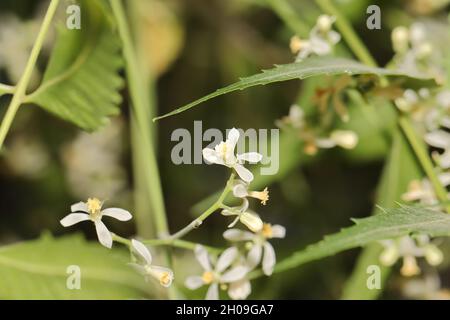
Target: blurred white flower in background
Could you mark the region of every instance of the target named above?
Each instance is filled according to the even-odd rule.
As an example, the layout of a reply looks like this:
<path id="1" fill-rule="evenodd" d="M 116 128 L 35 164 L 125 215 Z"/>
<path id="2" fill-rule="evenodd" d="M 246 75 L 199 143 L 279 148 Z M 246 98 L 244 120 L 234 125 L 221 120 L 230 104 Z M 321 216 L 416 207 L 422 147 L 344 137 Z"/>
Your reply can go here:
<path id="1" fill-rule="evenodd" d="M 268 240 L 275 238 L 285 238 L 286 231 L 284 227 L 280 225 L 272 225 L 264 222 L 263 228 L 259 232 L 253 233 L 237 229 L 232 229 L 225 231 L 223 235 L 225 239 L 233 242 L 240 241 L 246 242 L 246 247 L 249 251 L 247 257 L 247 264 L 250 269 L 254 269 L 262 261 L 262 268 L 265 275 L 269 276 L 272 274 L 276 261 L 276 255 L 273 247 Z"/>
<path id="2" fill-rule="evenodd" d="M 383 240 L 379 242 L 385 247 L 384 252 L 381 253 L 379 258 L 381 263 L 386 266 L 393 266 L 401 257 L 403 260 L 403 264 L 400 271 L 402 275 L 408 277 L 420 274 L 421 271 L 417 263 L 416 257 L 424 257 L 431 266 L 436 266 L 443 262 L 443 254 L 439 248 L 431 242 L 428 236 L 424 235 L 419 235 L 414 238 L 406 236 L 397 239 Z"/>
<path id="3" fill-rule="evenodd" d="M 431 273 L 427 273 L 423 278 L 412 279 L 403 284 L 402 289 L 402 294 L 408 298 L 418 299 L 437 300 L 450 300 L 450 290 L 441 288 L 441 282 L 439 276 L 436 272 Z"/>
<path id="4" fill-rule="evenodd" d="M 10 80 L 14 84 L 18 82 L 24 70 L 37 35 L 39 31 L 41 23 L 47 8 L 47 2 L 42 2 L 37 8 L 33 18 L 23 21 L 15 15 L 11 14 L 6 14 L 0 15 L 0 69 L 4 68 Z M 53 35 L 54 31 L 51 27 L 49 32 L 43 43 L 42 51 L 45 55 L 50 49 L 50 46 L 53 40 Z M 34 88 L 38 83 L 40 76 L 39 72 L 35 67 L 30 82 L 30 87 Z"/>
<path id="5" fill-rule="evenodd" d="M 157 280 L 163 287 L 168 287 L 172 284 L 174 277 L 173 271 L 170 269 L 165 267 L 157 266 L 152 265 L 152 256 L 150 252 L 146 246 L 142 243 L 134 239 L 131 240 L 132 246 L 132 251 L 136 258 L 138 263 L 129 263 L 132 267 L 145 277 L 146 281 L 151 277 Z"/>
<path id="6" fill-rule="evenodd" d="M 232 128 L 229 132 L 226 141 L 223 141 L 216 145 L 214 149 L 208 148 L 203 148 L 203 155 L 204 159 L 211 163 L 227 166 L 234 169 L 241 179 L 247 182 L 251 182 L 253 179 L 253 174 L 242 165 L 245 161 L 252 163 L 257 163 L 262 160 L 262 155 L 256 152 L 252 152 L 235 155 L 235 148 L 240 136 L 239 130 Z"/>
<path id="7" fill-rule="evenodd" d="M 103 202 L 96 198 L 90 198 L 85 202 L 79 202 L 71 206 L 71 213 L 62 219 L 59 223 L 65 227 L 71 226 L 80 222 L 89 220 L 94 223 L 99 241 L 102 245 L 108 248 L 112 248 L 112 235 L 102 221 L 102 216 L 109 216 L 121 221 L 129 221 L 133 216 L 126 210 L 118 208 L 112 208 L 102 209 Z"/>
<path id="8" fill-rule="evenodd" d="M 86 198 L 93 194 L 105 199 L 116 199 L 127 189 L 127 174 L 125 169 L 121 164 L 121 158 L 123 150 L 123 122 L 119 119 L 113 119 L 109 125 L 94 133 L 80 132 L 74 140 L 63 148 L 62 153 L 63 162 L 66 168 L 66 176 L 71 190 L 75 196 L 82 198 Z"/>
<path id="9" fill-rule="evenodd" d="M 231 266 L 233 262 L 235 262 L 239 255 L 237 248 L 233 247 L 227 249 L 220 255 L 215 263 L 213 263 L 213 257 L 211 257 L 203 246 L 197 245 L 195 249 L 195 255 L 198 261 L 204 270 L 203 274 L 200 276 L 191 276 L 186 279 L 185 286 L 190 289 L 194 290 L 208 284 L 209 286 L 206 296 L 206 300 L 215 300 L 219 299 L 219 287 L 224 290 L 228 289 L 230 297 L 234 297 L 243 296 L 243 291 L 249 290 L 238 283 L 240 280 L 244 279 L 248 271 L 248 267 L 241 265 Z M 235 284 L 230 288 L 229 284 L 231 283 Z"/>
<path id="10" fill-rule="evenodd" d="M 41 176 L 49 163 L 49 156 L 45 147 L 40 141 L 30 136 L 20 135 L 14 135 L 8 143 L 8 147 L 5 151 L 4 158 L 13 173 L 30 178 L 37 178 Z"/>
<path id="11" fill-rule="evenodd" d="M 309 35 L 309 39 L 302 39 L 297 36 L 292 37 L 290 43 L 291 52 L 297 55 L 296 61 L 300 61 L 311 55 L 315 54 L 320 56 L 332 53 L 333 47 L 339 42 L 341 38 L 340 34 L 332 29 L 332 26 L 336 19 L 335 17 L 324 15 L 320 15 L 317 20 L 316 25 L 312 29 Z"/>
<path id="12" fill-rule="evenodd" d="M 414 202 L 416 201 L 423 205 L 433 206 L 439 203 L 433 187 L 430 181 L 426 178 L 420 180 L 412 180 L 409 184 L 407 192 L 402 195 L 402 199 L 405 201 Z M 439 180 L 444 187 L 450 186 L 450 173 L 446 172 L 438 175 Z M 440 208 L 434 208 L 438 210 Z"/>

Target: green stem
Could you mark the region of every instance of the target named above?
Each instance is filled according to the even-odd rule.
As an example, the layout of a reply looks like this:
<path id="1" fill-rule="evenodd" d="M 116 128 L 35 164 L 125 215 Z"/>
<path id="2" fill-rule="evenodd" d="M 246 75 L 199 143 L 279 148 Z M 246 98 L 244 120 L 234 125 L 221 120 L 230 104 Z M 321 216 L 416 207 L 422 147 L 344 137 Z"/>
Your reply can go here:
<path id="1" fill-rule="evenodd" d="M 0 96 L 2 93 L 6 93 L 11 94 L 15 92 L 15 87 L 13 86 L 8 85 L 4 84 L 1 84 L 0 82 Z"/>
<path id="2" fill-rule="evenodd" d="M 149 239 L 141 241 L 145 244 L 153 246 L 168 246 L 173 247 L 190 250 L 194 250 L 198 244 L 193 242 L 177 239 L 171 240 L 173 239 Z M 126 246 L 131 247 L 131 240 L 124 238 L 112 233 L 113 240 Z M 204 247 L 210 252 L 214 254 L 220 254 L 223 250 L 222 248 L 218 248 L 204 245 L 201 245 Z"/>
<path id="3" fill-rule="evenodd" d="M 309 26 L 299 19 L 294 9 L 290 3 L 285 0 L 265 0 L 272 9 L 284 22 L 290 29 L 298 35 L 303 37 L 308 35 L 309 31 Z"/>
<path id="4" fill-rule="evenodd" d="M 206 219 L 217 210 L 223 206 L 223 202 L 230 191 L 231 191 L 234 179 L 234 173 L 232 173 L 226 184 L 225 188 L 215 203 L 213 204 L 198 217 L 186 226 L 168 238 L 172 240 L 181 238 L 193 230 L 199 227 L 203 222 Z"/>
<path id="5" fill-rule="evenodd" d="M 137 62 L 137 57 L 133 45 L 130 31 L 126 19 L 123 6 L 121 0 L 110 0 L 111 6 L 118 25 L 119 33 L 123 43 L 123 52 L 126 62 L 126 70 L 135 119 L 140 140 L 141 154 L 145 155 L 146 163 L 145 169 L 142 173 L 146 178 L 150 201 L 151 211 L 155 218 L 155 225 L 158 236 L 168 236 L 168 227 L 165 210 L 155 151 L 153 145 L 152 131 L 148 120 L 149 100 L 147 96 L 147 92 L 140 75 L 141 73 Z M 141 219 L 140 223 L 146 223 L 144 219 Z"/>
<path id="6" fill-rule="evenodd" d="M 39 32 L 32 49 L 24 71 L 18 83 L 12 99 L 5 115 L 0 126 L 0 151 L 2 147 L 7 134 L 11 126 L 19 107 L 23 102 L 30 79 L 47 33 L 60 0 L 52 0 L 48 8 Z"/>
<path id="7" fill-rule="evenodd" d="M 433 164 L 431 159 L 427 153 L 425 146 L 419 140 L 410 119 L 403 116 L 400 116 L 399 124 L 421 165 L 425 173 L 433 186 L 433 188 L 438 198 L 441 202 L 445 202 L 448 200 L 446 191 L 440 182 L 433 168 Z M 344 15 L 341 14 L 338 9 L 334 6 L 330 0 L 316 0 L 316 3 L 328 14 L 335 16 L 337 19 L 336 24 L 346 42 L 360 61 L 370 66 L 377 67 L 377 63 L 356 33 Z M 450 214 L 450 206 L 447 206 L 446 211 Z M 385 79 L 381 79 L 387 84 L 389 80 Z"/>

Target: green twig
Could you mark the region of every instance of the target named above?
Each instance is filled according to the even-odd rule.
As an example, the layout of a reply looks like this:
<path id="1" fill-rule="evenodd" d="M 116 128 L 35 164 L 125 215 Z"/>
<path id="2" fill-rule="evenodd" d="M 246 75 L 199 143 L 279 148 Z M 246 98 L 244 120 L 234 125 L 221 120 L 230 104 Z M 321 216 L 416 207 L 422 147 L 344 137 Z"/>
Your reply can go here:
<path id="1" fill-rule="evenodd" d="M 153 145 L 152 131 L 148 119 L 149 100 L 147 96 L 147 91 L 140 76 L 141 72 L 137 63 L 137 57 L 133 45 L 130 31 L 126 19 L 123 7 L 121 0 L 110 0 L 111 6 L 117 22 L 119 33 L 123 43 L 123 52 L 126 62 L 126 70 L 129 87 L 137 129 L 139 136 L 141 150 L 140 154 L 146 159 L 146 166 L 142 173 L 145 176 L 147 184 L 147 191 L 149 194 L 151 209 L 155 219 L 155 225 L 158 236 L 168 236 L 168 227 L 165 210 L 155 151 Z M 146 223 L 144 219 L 140 219 L 140 223 Z"/>
<path id="2" fill-rule="evenodd" d="M 14 94 L 9 106 L 0 126 L 0 150 L 2 147 L 5 139 L 14 119 L 19 107 L 23 102 L 29 82 L 31 78 L 37 60 L 45 39 L 47 33 L 60 0 L 52 0 L 49 5 L 38 35 L 32 49 L 24 71 L 14 91 Z"/>
<path id="3" fill-rule="evenodd" d="M 152 246 L 168 246 L 173 247 L 190 250 L 194 250 L 198 244 L 193 242 L 177 239 L 171 240 L 173 239 L 150 239 L 148 240 L 142 240 L 143 243 Z M 111 233 L 114 241 L 120 243 L 129 247 L 131 247 L 131 240 L 121 237 L 113 233 Z M 220 254 L 223 250 L 222 248 L 218 248 L 204 245 L 201 245 L 207 250 L 212 253 L 216 254 Z"/>
<path id="4" fill-rule="evenodd" d="M 223 206 L 223 202 L 230 191 L 231 191 L 234 179 L 234 174 L 232 173 L 226 184 L 225 188 L 215 203 L 202 213 L 201 215 L 179 231 L 168 238 L 171 240 L 178 239 L 184 236 L 191 231 L 199 227 L 203 222 L 206 219 L 214 212 L 219 209 Z"/>

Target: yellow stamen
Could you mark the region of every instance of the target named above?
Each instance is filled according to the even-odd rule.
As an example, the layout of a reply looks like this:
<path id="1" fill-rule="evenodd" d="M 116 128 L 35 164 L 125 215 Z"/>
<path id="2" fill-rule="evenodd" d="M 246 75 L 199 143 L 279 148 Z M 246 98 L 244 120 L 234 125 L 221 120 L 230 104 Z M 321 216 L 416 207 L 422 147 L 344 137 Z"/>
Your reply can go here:
<path id="1" fill-rule="evenodd" d="M 209 284 L 213 282 L 214 278 L 214 274 L 213 273 L 209 271 L 205 271 L 202 276 L 202 279 L 205 284 Z"/>
<path id="2" fill-rule="evenodd" d="M 229 287 L 225 284 L 221 284 L 220 286 L 221 290 L 227 290 L 228 288 Z"/>
<path id="3" fill-rule="evenodd" d="M 265 223 L 264 224 L 262 230 L 262 234 L 265 238 L 269 239 L 273 237 L 273 232 L 271 224 Z"/>
<path id="4" fill-rule="evenodd" d="M 159 280 L 161 285 L 166 286 L 172 281 L 171 276 L 172 275 L 168 272 L 163 272 L 162 275 L 161 275 Z"/>
<path id="5" fill-rule="evenodd" d="M 408 277 L 420 274 L 420 269 L 414 256 L 405 256 L 403 261 L 403 265 L 400 272 L 401 272 L 402 275 Z"/>
<path id="6" fill-rule="evenodd" d="M 102 207 L 102 203 L 99 199 L 95 198 L 88 198 L 86 205 L 87 203 L 88 212 L 90 215 L 95 216 L 99 215 L 100 212 Z"/>
<path id="7" fill-rule="evenodd" d="M 262 205 L 266 205 L 266 204 L 269 199 L 269 192 L 267 187 L 262 191 L 253 191 L 249 193 L 249 196 L 260 200 Z"/>
<path id="8" fill-rule="evenodd" d="M 303 46 L 303 43 L 301 39 L 297 36 L 293 36 L 290 40 L 290 49 L 293 54 L 295 54 L 299 52 Z"/>

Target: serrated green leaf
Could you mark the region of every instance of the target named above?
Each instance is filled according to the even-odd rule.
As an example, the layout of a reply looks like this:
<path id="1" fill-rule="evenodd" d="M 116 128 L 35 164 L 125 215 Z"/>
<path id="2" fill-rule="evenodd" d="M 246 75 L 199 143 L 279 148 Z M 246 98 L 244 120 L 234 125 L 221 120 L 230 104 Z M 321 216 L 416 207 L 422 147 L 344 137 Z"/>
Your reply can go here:
<path id="1" fill-rule="evenodd" d="M 401 195 L 407 191 L 408 184 L 411 180 L 420 178 L 423 174 L 420 166 L 406 139 L 398 127 L 394 133 L 390 154 L 388 158 L 378 187 L 377 194 L 376 203 L 385 207 L 394 207 L 396 202 L 401 201 Z M 357 261 L 355 268 L 343 289 L 342 299 L 375 299 L 382 292 L 379 290 L 369 290 L 366 285 L 367 274 L 366 271 L 369 265 L 377 264 L 379 255 L 382 249 L 379 244 L 375 243 L 367 246 L 363 251 Z M 386 267 L 382 267 L 382 283 L 389 276 L 390 268 Z M 378 213 L 379 209 L 375 209 L 373 214 Z"/>
<path id="2" fill-rule="evenodd" d="M 281 65 L 276 65 L 274 69 L 264 70 L 258 74 L 240 79 L 240 81 L 220 89 L 195 101 L 164 115 L 155 118 L 154 121 L 181 113 L 201 103 L 216 97 L 239 90 L 243 90 L 251 87 L 296 79 L 303 79 L 314 76 L 323 75 L 330 75 L 347 74 L 351 75 L 368 74 L 372 74 L 380 76 L 395 76 L 421 79 L 426 80 L 422 76 L 414 73 L 387 69 L 370 67 L 350 59 L 329 57 L 312 57 L 299 62 Z"/>
<path id="3" fill-rule="evenodd" d="M 89 1 L 83 0 L 81 4 L 82 25 L 80 30 L 70 30 L 62 25 L 59 30 L 59 34 L 41 85 L 36 91 L 27 97 L 26 102 L 36 103 L 43 108 L 61 118 L 71 122 L 86 130 L 94 130 L 107 122 L 109 116 L 118 114 L 121 97 L 119 90 L 124 82 L 118 73 L 123 64 L 120 53 L 120 42 L 104 10 L 99 1 Z"/>
<path id="4" fill-rule="evenodd" d="M 445 213 L 418 207 L 402 206 L 402 207 L 391 209 L 384 209 L 384 212 L 367 218 L 357 219 L 353 219 L 355 225 L 341 230 L 340 232 L 327 236 L 321 241 L 295 253 L 277 264 L 274 272 L 280 272 L 295 268 L 305 263 L 327 257 L 352 248 L 362 247 L 370 243 L 377 241 L 395 238 L 414 233 L 426 234 L 432 237 L 445 236 L 450 236 L 450 215 Z M 260 275 L 256 273 L 252 276 Z"/>
<path id="5" fill-rule="evenodd" d="M 7 246 L 0 248 L 0 299 L 122 299 L 139 298 L 145 296 L 149 289 L 150 284 L 146 283 L 141 276 L 136 273 L 127 264 L 129 260 L 129 253 L 119 248 L 109 250 L 95 243 L 89 243 L 80 236 L 69 236 L 56 239 L 47 235 L 39 239 Z M 69 265 L 79 266 L 81 271 L 81 290 L 71 290 L 67 288 L 66 282 L 69 275 L 66 271 Z"/>

